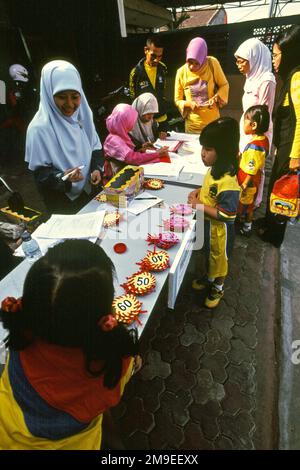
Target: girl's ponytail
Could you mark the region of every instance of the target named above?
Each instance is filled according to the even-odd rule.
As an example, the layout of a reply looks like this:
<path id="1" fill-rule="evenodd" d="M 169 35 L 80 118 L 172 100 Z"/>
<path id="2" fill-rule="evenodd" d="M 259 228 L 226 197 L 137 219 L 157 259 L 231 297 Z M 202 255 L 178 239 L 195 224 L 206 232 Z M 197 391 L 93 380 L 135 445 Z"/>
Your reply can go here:
<path id="1" fill-rule="evenodd" d="M 22 298 L 7 297 L 1 302 L 0 315 L 0 319 L 3 323 L 3 327 L 9 331 L 9 335 L 8 344 L 12 349 L 19 350 L 24 348 L 31 343 L 32 339 L 32 335 L 28 328 L 26 328 L 26 318 L 23 314 Z"/>

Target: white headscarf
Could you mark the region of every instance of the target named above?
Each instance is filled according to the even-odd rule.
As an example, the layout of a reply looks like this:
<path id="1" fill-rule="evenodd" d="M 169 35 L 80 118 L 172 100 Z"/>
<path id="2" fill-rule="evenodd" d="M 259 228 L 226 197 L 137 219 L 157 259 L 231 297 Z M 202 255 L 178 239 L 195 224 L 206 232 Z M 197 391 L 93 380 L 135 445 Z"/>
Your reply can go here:
<path id="1" fill-rule="evenodd" d="M 130 133 L 135 139 L 142 143 L 144 143 L 150 140 L 152 143 L 155 139 L 152 127 L 153 123 L 153 119 L 146 123 L 142 122 L 141 117 L 146 114 L 153 114 L 158 113 L 158 103 L 156 98 L 153 94 L 149 93 L 144 93 L 139 96 L 133 101 L 132 106 L 138 113 L 138 118 L 134 127 Z"/>
<path id="2" fill-rule="evenodd" d="M 244 87 L 244 92 L 249 92 L 259 88 L 260 85 L 265 81 L 271 81 L 276 83 L 274 75 L 272 72 L 272 68 L 271 53 L 267 46 L 264 44 L 257 38 L 252 38 L 243 42 L 236 51 L 234 55 L 245 59 L 249 62 L 249 72 L 246 76 L 246 79 Z"/>
<path id="3" fill-rule="evenodd" d="M 94 126 L 92 112 L 88 104 L 82 88 L 80 75 L 75 67 L 66 61 L 56 60 L 48 63 L 42 69 L 40 89 L 40 104 L 38 110 L 28 127 L 26 139 L 26 148 L 25 161 L 29 163 L 29 169 L 34 170 L 39 167 L 52 166 L 62 171 L 81 165 L 86 165 L 82 171 L 84 179 L 76 183 L 72 183 L 72 190 L 67 194 L 70 199 L 74 199 L 79 195 L 87 181 L 89 176 L 92 151 L 102 147 Z M 54 96 L 58 91 L 73 90 L 81 94 L 81 105 L 71 117 L 64 116 L 57 107 L 54 101 Z"/>

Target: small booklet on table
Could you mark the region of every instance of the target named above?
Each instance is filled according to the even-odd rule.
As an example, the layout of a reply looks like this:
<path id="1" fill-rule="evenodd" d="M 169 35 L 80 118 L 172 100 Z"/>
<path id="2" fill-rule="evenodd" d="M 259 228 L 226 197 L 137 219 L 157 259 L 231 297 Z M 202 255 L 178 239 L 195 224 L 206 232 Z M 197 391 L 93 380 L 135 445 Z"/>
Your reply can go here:
<path id="1" fill-rule="evenodd" d="M 183 142 L 178 140 L 167 140 L 157 139 L 155 143 L 154 142 L 154 147 L 160 148 L 164 147 L 168 147 L 168 150 L 171 152 L 176 152 L 179 148 Z"/>

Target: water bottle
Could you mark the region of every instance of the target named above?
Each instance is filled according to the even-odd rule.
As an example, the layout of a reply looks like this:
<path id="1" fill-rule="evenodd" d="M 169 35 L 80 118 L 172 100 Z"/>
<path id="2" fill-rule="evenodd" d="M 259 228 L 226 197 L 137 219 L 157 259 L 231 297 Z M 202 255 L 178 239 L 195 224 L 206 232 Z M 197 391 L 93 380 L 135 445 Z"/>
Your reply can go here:
<path id="1" fill-rule="evenodd" d="M 38 244 L 36 240 L 32 238 L 30 233 L 26 231 L 24 231 L 22 235 L 22 247 L 24 254 L 30 263 L 33 263 L 42 256 L 42 253 Z"/>

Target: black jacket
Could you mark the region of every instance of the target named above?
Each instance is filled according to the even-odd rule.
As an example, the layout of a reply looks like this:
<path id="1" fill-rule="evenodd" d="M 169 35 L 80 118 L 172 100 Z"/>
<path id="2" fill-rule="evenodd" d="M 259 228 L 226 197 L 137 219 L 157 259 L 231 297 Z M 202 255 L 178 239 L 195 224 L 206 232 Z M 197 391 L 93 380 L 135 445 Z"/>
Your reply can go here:
<path id="1" fill-rule="evenodd" d="M 167 110 L 167 106 L 166 102 L 164 98 L 164 94 L 166 83 L 167 68 L 165 64 L 160 61 L 157 66 L 157 71 L 155 87 L 154 89 L 152 85 L 147 74 L 144 66 L 145 58 L 142 58 L 138 63 L 132 70 L 130 74 L 129 84 L 130 90 L 131 98 L 134 99 L 143 93 L 149 92 L 153 94 L 157 98 L 159 107 L 159 112 L 155 117 L 159 117 L 165 114 Z"/>

